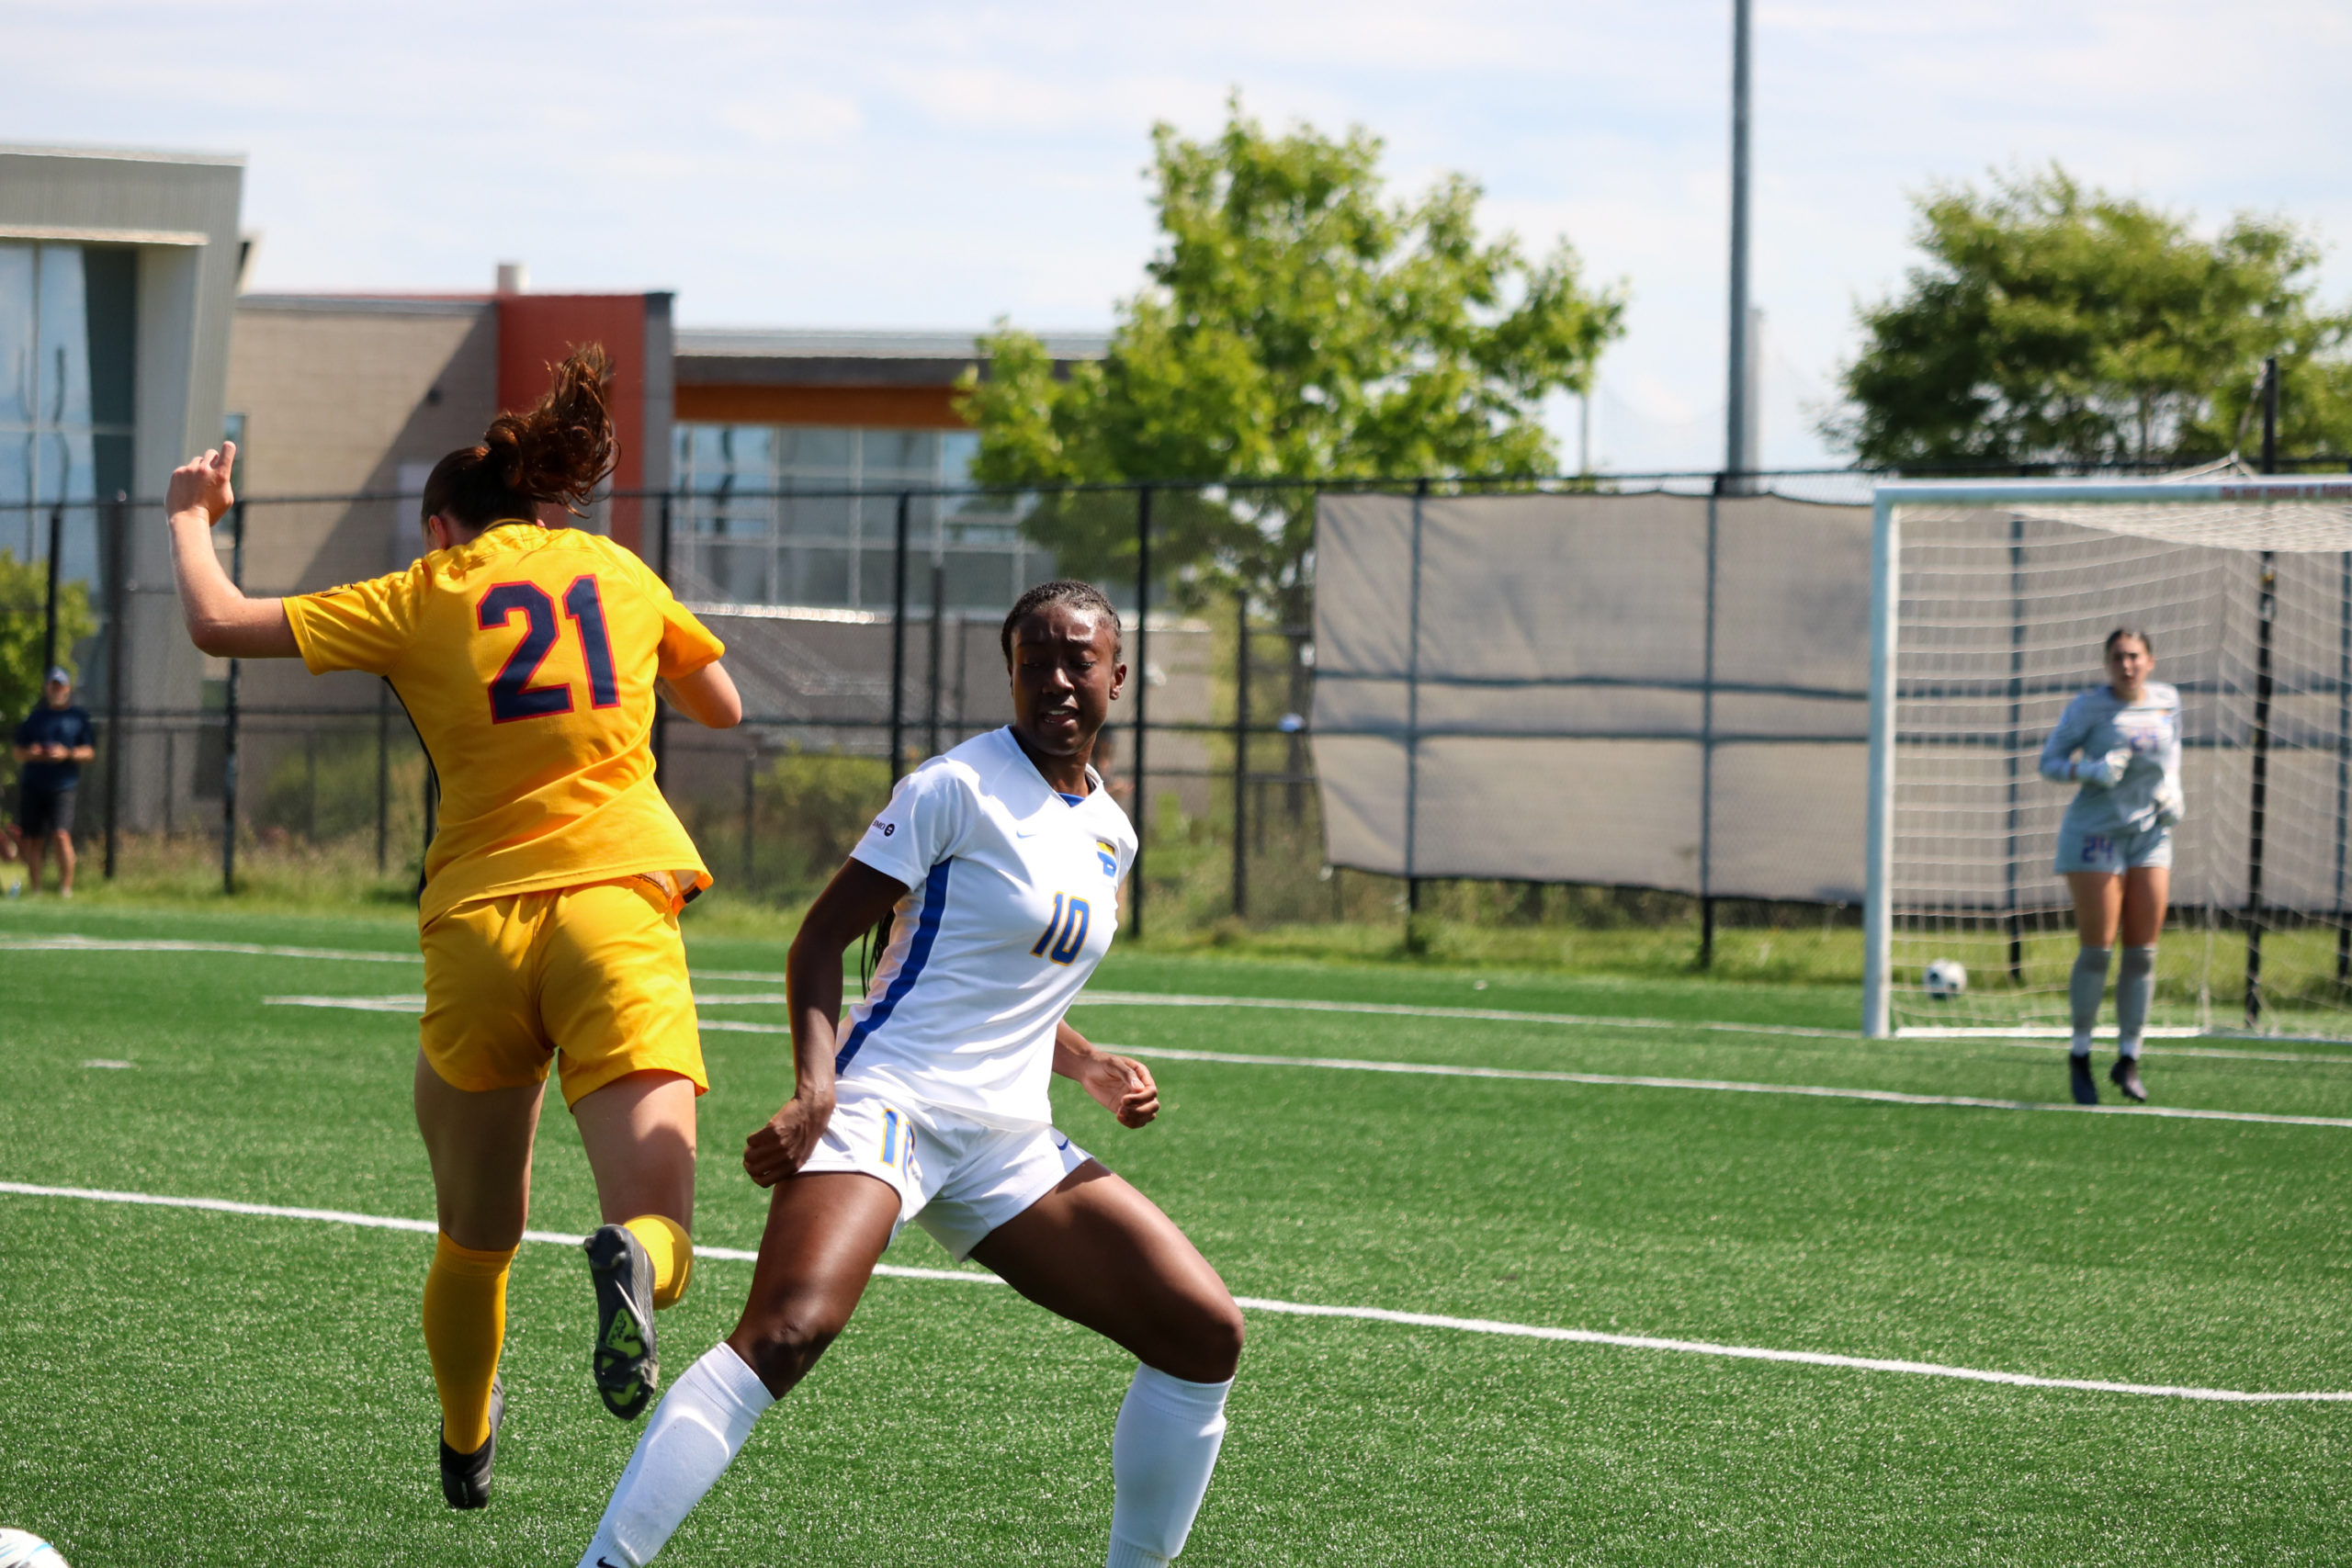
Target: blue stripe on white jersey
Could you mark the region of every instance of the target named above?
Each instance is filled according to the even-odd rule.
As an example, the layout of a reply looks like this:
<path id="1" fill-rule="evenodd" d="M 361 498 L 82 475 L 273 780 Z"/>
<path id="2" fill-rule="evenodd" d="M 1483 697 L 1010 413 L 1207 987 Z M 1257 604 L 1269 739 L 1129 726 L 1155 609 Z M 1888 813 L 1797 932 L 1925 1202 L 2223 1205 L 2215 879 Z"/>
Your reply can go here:
<path id="1" fill-rule="evenodd" d="M 921 976 L 935 941 L 945 903 L 952 861 L 942 861 L 932 868 L 925 880 L 923 898 L 907 955 L 879 1001 L 855 1026 L 835 1058 L 836 1074 L 846 1068 L 873 1031 L 886 1023 Z"/>

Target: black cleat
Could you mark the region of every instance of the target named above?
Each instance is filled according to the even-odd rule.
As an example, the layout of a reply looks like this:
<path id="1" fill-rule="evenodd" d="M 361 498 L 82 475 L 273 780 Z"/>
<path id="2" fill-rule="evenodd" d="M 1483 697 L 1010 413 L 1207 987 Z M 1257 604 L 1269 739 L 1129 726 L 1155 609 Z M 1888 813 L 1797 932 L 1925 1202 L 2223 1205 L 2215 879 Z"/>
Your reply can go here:
<path id="1" fill-rule="evenodd" d="M 2120 1089 L 2131 1100 L 2144 1104 L 2149 1097 L 2139 1076 L 2137 1057 L 2120 1056 L 2109 1074 L 2109 1081 Z"/>
<path id="2" fill-rule="evenodd" d="M 439 1446 L 441 1483 L 446 1502 L 453 1509 L 467 1510 L 483 1508 L 489 1500 L 491 1480 L 499 1427 L 503 1422 L 503 1380 L 494 1379 L 491 1398 L 488 1438 L 476 1452 L 458 1454 L 443 1440 Z"/>
<path id="3" fill-rule="evenodd" d="M 2070 1055 L 2071 1084 L 2074 1101 L 2079 1105 L 2097 1105 L 2099 1101 L 2090 1062 L 2088 1056 Z"/>
<path id="4" fill-rule="evenodd" d="M 594 1382 L 608 1410 L 626 1421 L 641 1414 L 659 1386 L 659 1369 L 652 1303 L 654 1278 L 650 1258 L 639 1239 L 624 1225 L 605 1224 L 582 1244 L 590 1263 L 597 1301 L 597 1333 L 592 1361 Z"/>

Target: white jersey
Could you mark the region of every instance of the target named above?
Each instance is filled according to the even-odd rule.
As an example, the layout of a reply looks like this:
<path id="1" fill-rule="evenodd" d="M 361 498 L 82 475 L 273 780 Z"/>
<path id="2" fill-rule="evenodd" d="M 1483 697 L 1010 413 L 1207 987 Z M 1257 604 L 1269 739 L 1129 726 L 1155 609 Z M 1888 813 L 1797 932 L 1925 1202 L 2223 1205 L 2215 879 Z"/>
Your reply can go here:
<path id="1" fill-rule="evenodd" d="M 1090 771 L 1090 795 L 1074 801 L 1048 784 L 1006 728 L 978 737 L 927 761 L 901 781 L 852 856 L 909 887 L 895 912 L 889 942 L 867 993 L 847 1011 L 836 1061 L 836 1073 L 885 1092 L 1005 1125 L 1050 1122 L 1049 1085 L 1056 1028 L 1110 946 L 1117 924 L 1116 893 L 1136 851 L 1136 836 L 1127 818 Z"/>
<path id="2" fill-rule="evenodd" d="M 2071 781 L 2070 761 L 2078 752 L 2084 759 L 2098 759 L 2121 750 L 2132 754 L 2121 778 L 2112 788 L 2086 783 L 2068 807 L 2062 829 L 2077 834 L 2106 835 L 2143 832 L 2157 826 L 2168 800 L 2174 818 L 2181 813 L 2181 704 L 2177 689 L 2168 683 L 2147 682 L 2139 701 L 2126 705 L 2105 684 L 2081 692 L 2072 700 L 2046 742 L 2040 760 L 2040 772 L 2053 782 Z"/>

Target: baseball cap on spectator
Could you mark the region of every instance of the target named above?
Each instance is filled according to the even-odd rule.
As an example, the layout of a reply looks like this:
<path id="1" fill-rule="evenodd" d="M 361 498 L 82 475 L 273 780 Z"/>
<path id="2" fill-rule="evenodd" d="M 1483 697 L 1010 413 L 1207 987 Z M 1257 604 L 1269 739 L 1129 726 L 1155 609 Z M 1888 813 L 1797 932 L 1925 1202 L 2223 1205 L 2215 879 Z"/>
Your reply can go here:
<path id="1" fill-rule="evenodd" d="M 48 682 L 72 684 L 73 675 L 64 666 L 52 666 L 48 672 L 47 679 Z"/>

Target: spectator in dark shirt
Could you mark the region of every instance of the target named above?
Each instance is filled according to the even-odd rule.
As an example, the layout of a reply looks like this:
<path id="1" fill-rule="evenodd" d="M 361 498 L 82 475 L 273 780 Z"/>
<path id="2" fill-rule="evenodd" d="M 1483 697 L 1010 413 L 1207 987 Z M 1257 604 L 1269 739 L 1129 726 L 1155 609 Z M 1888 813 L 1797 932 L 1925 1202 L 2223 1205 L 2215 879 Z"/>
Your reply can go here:
<path id="1" fill-rule="evenodd" d="M 71 897 L 76 860 L 72 839 L 80 764 L 95 757 L 95 731 L 86 712 L 72 703 L 72 675 L 62 665 L 49 670 L 41 701 L 15 730 L 14 753 L 20 769 L 17 820 L 28 865 L 26 891 L 39 892 L 45 849 L 53 843 L 59 858 L 61 897 Z"/>

